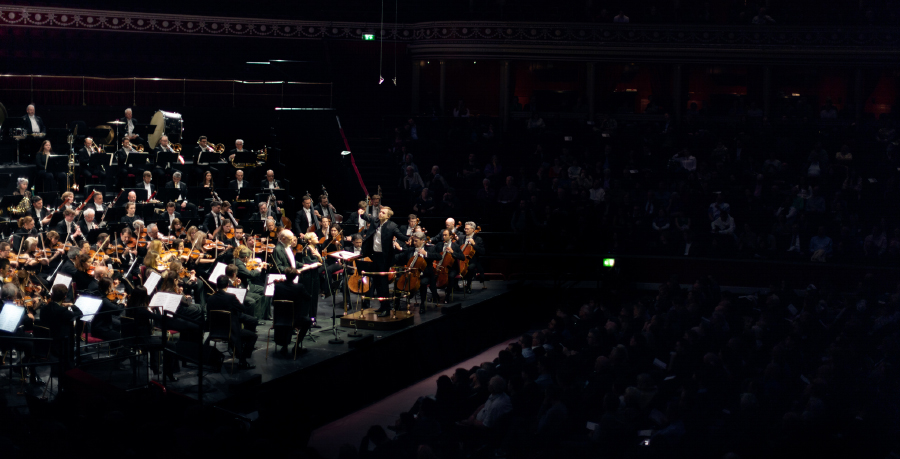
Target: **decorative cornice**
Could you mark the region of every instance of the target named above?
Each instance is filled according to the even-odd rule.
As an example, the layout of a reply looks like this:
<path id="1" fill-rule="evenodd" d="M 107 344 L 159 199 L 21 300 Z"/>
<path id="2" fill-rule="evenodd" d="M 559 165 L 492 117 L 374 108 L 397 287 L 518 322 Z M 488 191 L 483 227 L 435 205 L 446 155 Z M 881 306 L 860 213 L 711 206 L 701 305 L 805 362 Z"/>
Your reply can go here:
<path id="1" fill-rule="evenodd" d="M 697 49 L 703 54 L 728 52 L 749 55 L 772 51 L 793 56 L 815 50 L 852 56 L 861 52 L 872 53 L 875 60 L 896 59 L 900 53 L 900 28 L 892 27 L 788 27 L 668 25 L 490 22 L 432 22 L 409 24 L 384 24 L 384 29 L 377 23 L 308 21 L 158 14 L 41 7 L 0 6 L 0 26 L 178 35 L 294 39 L 360 39 L 363 34 L 370 33 L 388 40 L 410 43 L 414 57 L 451 57 L 454 52 L 464 53 L 466 57 L 483 56 L 537 57 L 546 54 L 541 48 L 553 48 L 557 57 L 572 59 L 632 52 L 655 55 L 661 58 L 670 53 Z"/>

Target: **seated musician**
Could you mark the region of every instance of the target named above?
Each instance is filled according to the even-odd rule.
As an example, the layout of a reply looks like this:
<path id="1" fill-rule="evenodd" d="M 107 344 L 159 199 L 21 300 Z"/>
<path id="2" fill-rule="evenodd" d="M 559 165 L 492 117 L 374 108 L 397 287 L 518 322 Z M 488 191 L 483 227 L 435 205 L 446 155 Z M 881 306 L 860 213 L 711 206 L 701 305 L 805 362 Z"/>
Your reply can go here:
<path id="1" fill-rule="evenodd" d="M 164 221 L 163 225 L 167 230 L 170 236 L 172 233 L 172 225 L 175 220 L 179 220 L 179 223 L 182 217 L 181 213 L 176 211 L 176 204 L 173 202 L 168 202 L 166 205 L 166 210 L 163 215 Z"/>
<path id="2" fill-rule="evenodd" d="M 230 283 L 230 287 L 243 289 L 247 290 L 244 301 L 244 306 L 246 307 L 247 313 L 253 316 L 258 320 L 262 320 L 267 314 L 266 310 L 270 302 L 264 295 L 264 287 L 257 285 L 248 283 L 238 275 L 240 270 L 236 264 L 228 264 L 225 271 L 225 275 L 229 278 Z M 240 256 L 239 249 L 235 249 L 233 256 Z M 249 272 L 245 267 L 245 271 Z"/>
<path id="3" fill-rule="evenodd" d="M 50 293 L 50 300 L 48 304 L 42 308 L 40 320 L 42 326 L 47 327 L 50 331 L 50 337 L 54 339 L 52 346 L 52 353 L 57 356 L 60 357 L 67 354 L 63 351 L 67 345 L 66 338 L 74 335 L 72 328 L 74 320 L 81 317 L 83 313 L 76 307 L 63 302 L 69 294 L 68 288 L 64 285 L 59 284 L 52 286 Z M 64 368 L 69 366 L 70 362 L 64 362 Z"/>
<path id="4" fill-rule="evenodd" d="M 95 213 L 94 209 L 89 208 L 83 212 L 83 219 L 78 222 L 78 225 L 83 235 L 88 235 L 91 231 L 99 228 L 98 224 L 95 220 Z"/>
<path id="5" fill-rule="evenodd" d="M 12 339 L 6 339 L 0 340 L 0 352 L 4 352 L 16 349 L 23 357 L 21 363 L 30 363 L 34 361 L 34 346 L 33 342 L 28 340 L 33 335 L 26 330 L 33 330 L 37 305 L 30 307 L 26 307 L 26 314 L 19 327 L 13 333 L 9 333 L 0 331 L 0 335 L 7 338 L 14 337 L 22 338 L 22 340 Z M 2 299 L 2 303 L 0 303 L 0 312 L 3 308 L 5 303 L 9 302 L 11 303 L 21 299 L 22 294 L 16 287 L 15 283 L 12 282 L 4 285 L 0 291 L 0 299 Z M 29 383 L 33 386 L 41 386 L 45 385 L 44 381 L 40 378 L 34 366 L 27 370 L 29 374 Z M 5 269 L 3 262 L 5 258 L 0 261 L 0 269 Z"/>
<path id="6" fill-rule="evenodd" d="M 104 201 L 103 193 L 97 191 L 93 196 L 92 202 L 88 203 L 85 208 L 94 210 L 96 215 L 100 216 L 101 219 L 103 215 L 108 208 Z"/>
<path id="7" fill-rule="evenodd" d="M 142 344 L 148 346 L 150 351 L 150 367 L 152 372 L 157 373 L 159 355 L 163 354 L 163 368 L 164 378 L 171 381 L 177 381 L 174 374 L 178 369 L 178 361 L 170 352 L 156 352 L 163 349 L 163 344 L 159 336 L 151 336 L 154 324 L 162 326 L 163 317 L 149 308 L 150 297 L 145 287 L 138 285 L 133 290 L 128 298 L 124 315 L 134 320 L 137 344 Z M 165 328 L 181 331 L 183 340 L 186 334 L 196 335 L 199 331 L 199 326 L 186 321 L 174 318 L 165 318 Z M 171 341 L 166 341 L 165 345 L 167 349 L 175 351 L 175 343 Z"/>
<path id="8" fill-rule="evenodd" d="M 464 224 L 464 238 L 462 247 L 463 249 L 470 244 L 475 251 L 473 256 L 468 265 L 468 269 L 464 278 L 465 282 L 465 287 L 466 293 L 471 293 L 471 285 L 473 280 L 477 274 L 481 276 L 482 284 L 484 281 L 484 268 L 479 258 L 485 253 L 485 247 L 482 238 L 476 235 L 476 223 L 469 221 Z"/>
<path id="9" fill-rule="evenodd" d="M 48 157 L 57 153 L 52 150 L 52 146 L 50 140 L 43 140 L 40 147 L 35 155 L 35 165 L 37 168 L 37 178 L 43 182 L 43 189 L 46 191 L 58 191 L 58 183 L 66 184 L 66 176 L 64 172 L 52 172 L 46 170 L 47 162 Z"/>
<path id="10" fill-rule="evenodd" d="M 246 361 L 252 352 L 257 339 L 255 331 L 258 322 L 253 316 L 248 314 L 249 310 L 246 304 L 242 305 L 233 294 L 226 292 L 231 280 L 226 276 L 220 276 L 216 281 L 217 292 L 206 299 L 207 310 L 211 313 L 215 311 L 225 311 L 231 313 L 231 336 L 233 348 L 239 359 L 239 367 L 243 369 L 251 369 L 256 367 Z"/>
<path id="11" fill-rule="evenodd" d="M 314 210 L 320 219 L 326 216 L 330 218 L 333 223 L 341 223 L 342 218 L 328 200 L 328 196 L 323 194 L 319 196 L 319 203 L 315 206 Z"/>
<path id="12" fill-rule="evenodd" d="M 200 306 L 193 302 L 193 298 L 190 293 L 185 291 L 179 282 L 178 271 L 173 270 L 171 265 L 167 270 L 161 273 L 161 279 L 157 288 L 159 292 L 171 293 L 183 295 L 177 308 L 176 313 L 198 321 L 202 320 L 203 316 L 203 312 Z M 176 266 L 181 269 L 180 263 Z"/>
<path id="13" fill-rule="evenodd" d="M 145 189 L 148 201 L 155 195 L 156 191 L 156 185 L 151 183 L 153 177 L 151 171 L 144 171 L 142 174 L 142 181 L 135 184 L 134 188 L 140 188 Z M 129 197 L 131 193 L 130 191 Z"/>
<path id="14" fill-rule="evenodd" d="M 268 170 L 266 173 L 266 178 L 260 182 L 260 186 L 263 190 L 276 189 L 283 189 L 281 182 L 275 179 L 275 174 L 273 170 Z"/>
<path id="15" fill-rule="evenodd" d="M 18 218 L 18 229 L 16 230 L 16 234 L 21 235 L 37 236 L 39 233 L 35 225 L 35 220 L 29 216 Z"/>
<path id="16" fill-rule="evenodd" d="M 264 238 L 271 241 L 271 243 L 276 243 L 278 239 L 278 235 L 284 228 L 278 224 L 276 218 L 269 216 L 271 217 L 266 218 L 266 223 L 263 235 Z"/>
<path id="17" fill-rule="evenodd" d="M 147 226 L 147 234 L 150 241 L 159 241 L 163 243 L 168 242 L 162 237 L 164 236 L 160 233 L 158 225 L 156 223 L 152 223 Z"/>
<path id="18" fill-rule="evenodd" d="M 127 201 L 124 202 L 127 203 L 132 203 L 137 204 L 138 202 L 136 198 L 137 197 L 136 192 L 132 191 L 129 191 L 127 195 Z"/>
<path id="19" fill-rule="evenodd" d="M 156 164 L 153 170 L 153 174 L 159 184 L 163 175 L 167 173 L 171 173 L 173 170 L 183 172 L 180 165 L 176 162 L 176 168 L 172 168 L 173 163 L 161 160 L 158 155 L 161 153 L 175 153 L 175 151 L 170 144 L 168 136 L 162 135 L 159 142 L 155 150 L 157 154 L 155 160 Z"/>
<path id="20" fill-rule="evenodd" d="M 125 205 L 126 211 L 126 215 L 120 218 L 120 222 L 126 223 L 130 226 L 134 224 L 134 222 L 139 218 L 135 215 L 136 205 L 134 202 L 127 202 Z"/>
<path id="21" fill-rule="evenodd" d="M 174 218 L 168 227 L 168 236 L 180 239 L 184 239 L 187 235 L 184 226 L 179 218 Z"/>
<path id="22" fill-rule="evenodd" d="M 238 246 L 237 239 L 235 236 L 235 227 L 231 221 L 225 220 L 222 226 L 213 233 L 214 240 L 224 243 L 228 250 L 230 250 Z"/>
<path id="23" fill-rule="evenodd" d="M 207 275 L 213 268 L 217 261 L 214 255 L 204 248 L 204 244 L 206 240 L 206 233 L 198 230 L 194 227 L 193 227 L 188 230 L 189 235 L 191 229 L 195 230 L 191 247 L 195 250 L 199 252 L 199 256 L 191 255 L 190 260 L 186 266 L 187 267 L 194 270 L 202 275 Z M 187 243 L 190 239 L 186 239 Z"/>
<path id="24" fill-rule="evenodd" d="M 410 214 L 408 217 L 408 224 L 400 226 L 400 232 L 410 237 L 416 230 L 416 228 L 419 224 L 419 219 L 416 214 Z"/>
<path id="25" fill-rule="evenodd" d="M 446 304 L 449 300 L 450 294 L 457 283 L 456 277 L 459 273 L 459 265 L 457 261 L 462 260 L 465 258 L 458 244 L 453 241 L 453 235 L 449 229 L 443 229 L 440 234 L 442 241 L 434 245 L 434 250 L 439 256 L 439 265 L 445 254 L 452 254 L 452 258 L 456 261 L 451 264 L 447 269 L 448 273 L 448 283 L 443 287 L 445 295 L 442 302 Z"/>
<path id="26" fill-rule="evenodd" d="M 100 182 L 105 184 L 107 175 L 104 169 L 99 165 L 91 170 L 90 165 L 91 158 L 95 155 L 99 155 L 106 160 L 106 155 L 97 144 L 96 146 L 92 137 L 85 137 L 84 144 L 77 152 L 81 170 L 81 177 L 86 181 L 95 176 L 99 177 Z"/>
<path id="27" fill-rule="evenodd" d="M 343 250 L 341 226 L 338 223 L 332 226 L 328 225 L 328 236 L 325 241 L 319 244 L 319 250 L 323 257 L 325 265 L 325 278 L 329 283 L 325 284 L 324 293 L 326 298 L 335 292 L 339 286 L 339 284 L 333 274 L 343 268 L 336 258 L 326 256 L 327 254 Z M 323 228 L 326 227 L 325 223 L 330 219 L 327 217 L 323 217 Z M 322 240 L 323 236 L 318 238 Z"/>
<path id="28" fill-rule="evenodd" d="M 12 193 L 12 195 L 17 196 L 24 196 L 28 198 L 33 200 L 33 196 L 29 188 L 29 179 L 22 177 L 17 179 L 16 189 Z"/>
<path id="29" fill-rule="evenodd" d="M 203 225 L 203 229 L 208 232 L 215 232 L 222 224 L 224 219 L 221 213 L 221 209 L 222 203 L 218 201 L 212 201 L 210 204 L 210 213 L 206 215 Z"/>
<path id="30" fill-rule="evenodd" d="M 128 159 L 132 153 L 138 153 L 129 139 L 125 138 L 122 141 L 122 146 L 115 154 L 118 167 L 118 172 L 119 182 L 124 188 L 126 185 L 126 179 L 129 174 L 136 175 L 143 172 L 142 170 L 137 168 L 132 164 L 127 164 Z"/>
<path id="31" fill-rule="evenodd" d="M 42 232 L 46 230 L 51 221 L 53 216 L 53 212 L 45 208 L 43 200 L 40 196 L 35 196 L 32 198 L 32 208 L 29 215 L 34 221 L 39 232 Z"/>
<path id="32" fill-rule="evenodd" d="M 232 180 L 229 184 L 229 189 L 234 190 L 232 194 L 234 195 L 236 201 L 241 189 L 246 187 L 249 185 L 244 179 L 244 170 L 238 169 L 235 174 L 235 180 Z"/>
<path id="33" fill-rule="evenodd" d="M 319 229 L 318 227 L 315 232 L 314 232 L 319 239 L 328 238 L 331 234 L 331 219 L 328 217 L 323 217 L 320 221 Z"/>
<path id="34" fill-rule="evenodd" d="M 236 153 L 240 153 L 246 151 L 243 147 L 245 142 L 241 139 L 236 139 L 235 144 L 235 148 L 229 151 L 228 161 L 233 162 L 235 157 Z"/>
<path id="35" fill-rule="evenodd" d="M 222 219 L 224 220 L 231 221 L 235 227 L 239 224 L 233 213 L 230 202 L 226 201 L 223 201 L 221 206 L 220 213 Z"/>
<path id="36" fill-rule="evenodd" d="M 184 293 L 192 298 L 200 298 L 201 287 L 197 277 L 195 270 L 189 270 L 184 267 L 184 259 L 188 257 L 181 256 L 176 260 L 170 261 L 169 268 L 170 271 L 178 274 L 179 278 L 177 283 Z M 180 240 L 171 247 L 182 253 L 184 241 Z"/>
<path id="37" fill-rule="evenodd" d="M 95 277 L 100 271 L 101 277 L 99 278 L 97 290 L 102 300 L 102 304 L 97 314 L 91 322 L 91 335 L 105 341 L 116 340 L 121 339 L 121 333 L 118 325 L 114 319 L 121 315 L 124 309 L 124 304 L 117 299 L 111 299 L 108 297 L 112 293 L 114 298 L 115 288 L 113 282 L 103 267 L 97 267 L 95 270 Z"/>
<path id="38" fill-rule="evenodd" d="M 456 227 L 455 219 L 451 218 L 447 218 L 445 222 L 445 228 L 451 232 L 451 236 L 455 239 L 458 231 Z M 443 240 L 442 232 L 438 232 L 435 236 L 431 238 L 431 244 L 440 244 Z"/>
<path id="39" fill-rule="evenodd" d="M 408 265 L 410 259 L 414 256 L 420 257 L 426 260 L 425 268 L 420 274 L 420 286 L 418 294 L 418 302 L 414 304 L 420 307 L 420 313 L 426 313 L 427 297 L 427 290 L 431 291 L 432 302 L 437 303 L 439 298 L 436 286 L 436 274 L 432 263 L 441 259 L 440 252 L 425 247 L 427 240 L 427 236 L 422 231 L 417 231 L 411 235 L 412 245 L 408 247 L 402 252 L 403 264 Z"/>
<path id="40" fill-rule="evenodd" d="M 60 234 L 66 234 L 68 239 L 70 238 L 75 241 L 79 241 L 84 238 L 80 227 L 74 221 L 76 214 L 75 210 L 67 209 L 63 213 L 64 219 L 56 225 L 55 231 Z"/>
<path id="41" fill-rule="evenodd" d="M 181 211 L 189 211 L 193 214 L 195 214 L 197 210 L 197 206 L 187 201 L 188 193 L 188 189 L 186 184 L 182 180 L 182 173 L 177 171 L 172 176 L 172 180 L 166 183 L 165 188 L 179 189 L 179 194 L 176 200 L 176 204 L 180 207 Z"/>
<path id="42" fill-rule="evenodd" d="M 190 172 L 193 177 L 202 177 L 205 172 L 201 164 L 216 163 L 220 159 L 213 146 L 209 145 L 208 140 L 206 136 L 200 136 L 196 145 L 191 150 L 193 161 L 192 165 L 187 166 Z"/>
<path id="43" fill-rule="evenodd" d="M 71 191 L 67 191 L 61 194 L 60 198 L 62 202 L 62 211 L 67 209 L 75 211 L 77 206 L 74 202 L 74 195 Z"/>
<path id="44" fill-rule="evenodd" d="M 203 174 L 203 178 L 201 181 L 200 186 L 205 188 L 209 188 L 213 192 L 215 192 L 215 187 L 213 179 L 212 172 L 207 171 Z"/>

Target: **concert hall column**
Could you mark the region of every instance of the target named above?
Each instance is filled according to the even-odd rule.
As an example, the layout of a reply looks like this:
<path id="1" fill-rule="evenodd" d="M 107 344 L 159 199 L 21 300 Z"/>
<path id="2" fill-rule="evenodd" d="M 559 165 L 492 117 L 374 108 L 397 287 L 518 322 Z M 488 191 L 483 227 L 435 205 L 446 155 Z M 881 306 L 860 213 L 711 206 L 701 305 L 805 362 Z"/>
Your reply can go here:
<path id="1" fill-rule="evenodd" d="M 425 63 L 420 60 L 415 60 L 412 62 L 411 73 L 411 115 L 415 116 L 421 113 L 419 104 L 420 84 L 420 67 Z"/>
<path id="2" fill-rule="evenodd" d="M 771 67 L 767 65 L 763 67 L 763 112 L 765 116 L 769 116 L 770 110 L 771 86 Z"/>
<path id="3" fill-rule="evenodd" d="M 588 120 L 592 122 L 594 121 L 595 105 L 595 64 L 592 62 L 587 62 L 586 67 L 587 74 L 586 75 L 586 86 L 585 97 L 587 98 L 588 110 Z"/>
<path id="4" fill-rule="evenodd" d="M 442 60 L 440 62 L 440 73 L 439 96 L 439 104 L 442 115 L 446 114 L 445 102 L 445 98 L 446 76 L 446 68 L 447 66 L 446 61 Z"/>
<path id="5" fill-rule="evenodd" d="M 672 116 L 675 118 L 676 122 L 680 122 L 681 118 L 682 108 L 682 64 L 673 64 L 673 76 L 672 80 L 673 84 L 672 94 L 673 98 L 673 111 Z"/>
<path id="6" fill-rule="evenodd" d="M 501 132 L 506 132 L 508 126 L 510 94 L 509 92 L 510 64 L 508 60 L 502 60 L 500 63 L 500 85 L 499 89 L 500 105 L 499 116 L 500 114 L 500 126 Z"/>

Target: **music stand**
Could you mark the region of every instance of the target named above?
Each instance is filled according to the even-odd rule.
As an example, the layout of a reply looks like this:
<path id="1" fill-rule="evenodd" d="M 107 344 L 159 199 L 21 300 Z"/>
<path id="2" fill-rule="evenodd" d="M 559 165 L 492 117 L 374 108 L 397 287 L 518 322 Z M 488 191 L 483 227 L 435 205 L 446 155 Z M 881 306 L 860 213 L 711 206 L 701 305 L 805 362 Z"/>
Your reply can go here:
<path id="1" fill-rule="evenodd" d="M 177 199 L 181 192 L 178 188 L 158 188 L 158 199 L 162 202 L 168 203 L 169 202 L 176 202 Z"/>
<path id="2" fill-rule="evenodd" d="M 95 191 L 105 197 L 107 189 L 106 185 L 96 184 L 85 185 L 85 190 L 86 196 L 89 196 Z M 89 201 L 88 204 L 89 204 L 93 201 Z"/>
<path id="3" fill-rule="evenodd" d="M 166 151 L 158 151 L 156 158 L 156 165 L 161 166 L 165 164 L 169 164 L 173 163 L 178 164 L 178 153 Z"/>
<path id="4" fill-rule="evenodd" d="M 86 166 L 88 167 L 90 171 L 100 170 L 110 164 L 113 154 L 109 153 L 93 153 L 89 155 L 89 160 Z"/>
<path id="5" fill-rule="evenodd" d="M 13 118 L 8 118 L 5 122 L 5 126 L 11 128 L 19 128 L 24 127 L 25 119 L 23 118 L 15 117 Z M 20 150 L 19 146 L 20 140 L 26 138 L 26 136 L 12 136 L 16 141 L 16 162 L 10 164 L 15 165 L 22 165 L 19 161 L 20 157 Z"/>
<path id="6" fill-rule="evenodd" d="M 134 165 L 137 169 L 142 170 L 146 167 L 149 160 L 149 153 L 131 152 L 127 155 L 126 165 Z"/>
<path id="7" fill-rule="evenodd" d="M 260 192 L 260 188 L 256 187 L 245 187 L 247 186 L 241 188 L 237 197 L 233 204 L 240 202 L 261 202 L 256 200 Z"/>
<path id="8" fill-rule="evenodd" d="M 45 163 L 44 167 L 45 171 L 53 173 L 66 173 L 68 170 L 68 163 L 69 155 L 48 155 L 45 159 Z"/>
<path id="9" fill-rule="evenodd" d="M 347 262 L 357 259 L 361 255 L 346 251 L 334 252 L 327 255 L 337 260 L 342 264 L 343 274 L 340 281 L 340 288 L 342 292 L 344 309 L 345 315 L 347 312 L 349 293 L 349 287 L 346 282 L 347 276 Z M 332 291 L 333 305 L 332 318 L 335 338 L 329 341 L 329 344 L 341 344 L 344 342 L 338 335 L 338 331 L 336 327 L 336 296 Z M 347 336 L 361 336 L 357 331 Z M 330 284 L 330 280 L 326 276 L 326 281 Z"/>
<path id="10" fill-rule="evenodd" d="M 127 197 L 130 192 L 135 192 L 136 196 L 136 200 L 138 203 L 147 201 L 149 198 L 146 188 L 125 188 L 122 194 L 127 202 Z"/>
<path id="11" fill-rule="evenodd" d="M 257 164 L 257 153 L 249 150 L 245 150 L 240 152 L 235 152 L 235 156 L 232 161 L 233 164 Z"/>

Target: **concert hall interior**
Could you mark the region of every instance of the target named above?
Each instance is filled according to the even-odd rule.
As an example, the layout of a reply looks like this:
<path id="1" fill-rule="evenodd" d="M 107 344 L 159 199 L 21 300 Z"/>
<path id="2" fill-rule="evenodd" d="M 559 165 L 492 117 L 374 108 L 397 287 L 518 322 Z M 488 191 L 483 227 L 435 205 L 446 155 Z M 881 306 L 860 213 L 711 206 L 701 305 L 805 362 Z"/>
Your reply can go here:
<path id="1" fill-rule="evenodd" d="M 745 458 L 786 454 L 891 457 L 900 456 L 900 401 L 896 394 L 900 346 L 900 13 L 898 0 L 739 1 L 345 0 L 126 3 L 112 0 L 52 1 L 0 0 L 0 447 L 5 457 L 263 454 L 302 458 Z"/>

